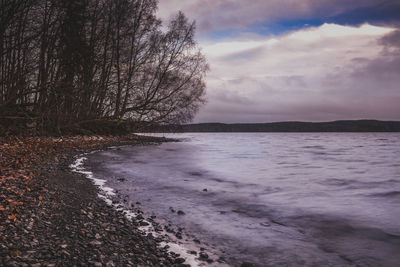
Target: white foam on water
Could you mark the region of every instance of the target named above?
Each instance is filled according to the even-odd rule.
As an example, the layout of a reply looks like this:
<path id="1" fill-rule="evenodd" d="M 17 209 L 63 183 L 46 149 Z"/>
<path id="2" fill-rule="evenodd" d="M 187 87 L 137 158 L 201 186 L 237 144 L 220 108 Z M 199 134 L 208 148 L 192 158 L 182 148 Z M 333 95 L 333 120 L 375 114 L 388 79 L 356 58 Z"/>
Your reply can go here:
<path id="1" fill-rule="evenodd" d="M 108 205 L 112 205 L 112 202 L 110 198 L 109 200 L 109 196 L 113 196 L 116 195 L 113 189 L 109 187 L 105 186 L 106 180 L 100 179 L 98 179 L 94 177 L 92 172 L 85 170 L 83 166 L 83 162 L 88 159 L 85 157 L 81 157 L 77 159 L 76 160 L 76 161 L 70 165 L 70 168 L 75 172 L 80 173 L 84 175 L 89 179 L 100 189 L 98 194 L 98 198 L 99 197 L 105 201 Z"/>
<path id="2" fill-rule="evenodd" d="M 98 197 L 103 200 L 104 200 L 106 204 L 114 208 L 118 211 L 123 212 L 126 218 L 130 220 L 137 217 L 139 214 L 127 209 L 122 205 L 118 203 L 114 203 L 110 197 L 117 195 L 112 188 L 105 185 L 107 181 L 102 179 L 95 178 L 92 172 L 85 169 L 83 165 L 85 160 L 87 159 L 86 155 L 91 154 L 98 151 L 94 151 L 92 152 L 83 154 L 83 155 L 75 160 L 70 166 L 71 170 L 74 172 L 79 173 L 84 175 L 94 183 L 99 189 Z M 195 267 L 198 266 L 203 266 L 206 264 L 199 262 L 196 258 L 196 256 L 189 253 L 187 248 L 181 244 L 171 242 L 167 242 L 163 241 L 158 245 L 161 247 L 169 246 L 168 251 L 178 254 L 185 259 L 185 263 Z M 145 220 L 142 221 L 149 223 L 147 226 L 143 226 L 137 227 L 145 234 L 151 234 L 155 237 L 161 236 L 151 227 L 151 223 Z M 117 148 L 116 146 L 111 148 Z"/>

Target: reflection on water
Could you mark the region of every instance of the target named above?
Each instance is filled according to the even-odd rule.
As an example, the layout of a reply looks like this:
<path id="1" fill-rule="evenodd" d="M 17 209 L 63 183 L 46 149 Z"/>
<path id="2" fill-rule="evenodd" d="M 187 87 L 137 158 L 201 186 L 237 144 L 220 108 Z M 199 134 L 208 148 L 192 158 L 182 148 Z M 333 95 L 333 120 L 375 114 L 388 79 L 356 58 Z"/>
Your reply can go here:
<path id="1" fill-rule="evenodd" d="M 250 261 L 262 266 L 290 265 L 303 265 L 337 266 L 344 265 L 377 266 L 397 266 L 400 262 L 400 134 L 386 133 L 204 133 L 200 134 L 182 134 L 173 136 L 183 138 L 184 142 L 163 144 L 158 146 L 126 147 L 119 150 L 105 151 L 93 155 L 89 160 L 95 174 L 109 179 L 109 185 L 132 198 L 141 202 L 144 208 L 150 210 L 159 217 L 179 225 L 208 243 L 225 251 L 225 258 L 240 261 Z M 170 211 L 169 207 L 186 212 L 184 216 L 178 216 Z"/>

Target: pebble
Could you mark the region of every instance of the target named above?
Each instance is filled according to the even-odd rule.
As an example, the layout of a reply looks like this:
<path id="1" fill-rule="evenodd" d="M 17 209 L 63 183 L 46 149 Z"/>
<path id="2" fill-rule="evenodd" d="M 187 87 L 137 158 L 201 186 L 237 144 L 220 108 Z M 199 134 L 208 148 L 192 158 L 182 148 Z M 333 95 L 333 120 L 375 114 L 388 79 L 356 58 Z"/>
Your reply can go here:
<path id="1" fill-rule="evenodd" d="M 150 224 L 144 221 L 140 221 L 139 224 L 141 226 L 147 226 Z"/>
<path id="2" fill-rule="evenodd" d="M 200 259 L 204 260 L 209 258 L 209 255 L 208 254 L 204 252 L 200 252 L 199 257 Z"/>
<path id="3" fill-rule="evenodd" d="M 185 259 L 183 258 L 176 258 L 174 261 L 175 264 L 181 264 L 185 262 Z"/>

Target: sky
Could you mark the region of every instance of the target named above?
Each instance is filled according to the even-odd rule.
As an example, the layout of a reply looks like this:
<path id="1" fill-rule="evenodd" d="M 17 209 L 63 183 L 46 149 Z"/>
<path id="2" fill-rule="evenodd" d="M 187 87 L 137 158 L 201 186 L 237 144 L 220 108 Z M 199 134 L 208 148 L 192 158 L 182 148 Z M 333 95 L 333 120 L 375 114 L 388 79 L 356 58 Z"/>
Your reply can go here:
<path id="1" fill-rule="evenodd" d="M 200 0 L 160 0 L 158 14 L 166 22 L 179 11 L 183 11 L 190 20 L 195 20 L 197 27 L 196 38 L 211 67 L 206 79 L 207 86 L 206 95 L 207 102 L 199 111 L 193 122 L 254 123 L 285 121 L 325 121 L 359 119 L 400 120 L 400 0 Z"/>

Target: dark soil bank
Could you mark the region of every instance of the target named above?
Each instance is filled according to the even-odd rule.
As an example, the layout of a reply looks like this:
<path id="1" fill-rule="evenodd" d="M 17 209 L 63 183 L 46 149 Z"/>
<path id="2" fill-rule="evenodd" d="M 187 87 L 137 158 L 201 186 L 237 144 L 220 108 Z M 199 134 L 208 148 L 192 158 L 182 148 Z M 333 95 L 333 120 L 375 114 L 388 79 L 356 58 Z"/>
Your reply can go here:
<path id="1" fill-rule="evenodd" d="M 69 166 L 73 161 L 75 155 L 84 151 L 59 154 L 56 161 L 41 167 L 40 174 L 35 177 L 35 184 L 24 193 L 23 200 L 36 199 L 35 203 L 21 203 L 17 214 L 5 216 L 3 211 L 0 212 L 1 217 L 0 228 L 0 265 L 5 266 L 185 266 L 182 259 L 177 255 L 169 253 L 164 249 L 157 246 L 159 241 L 151 236 L 146 236 L 137 229 L 137 222 L 128 220 L 123 214 L 110 207 L 102 200 L 97 197 L 97 190 L 90 181 L 80 174 L 72 173 Z M 2 199 L 9 197 L 3 194 Z"/>

